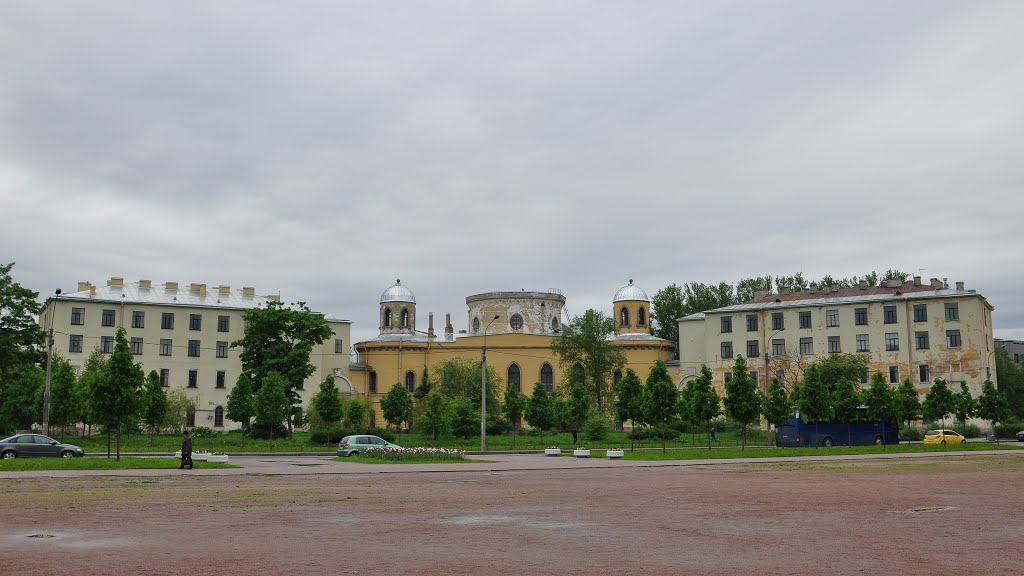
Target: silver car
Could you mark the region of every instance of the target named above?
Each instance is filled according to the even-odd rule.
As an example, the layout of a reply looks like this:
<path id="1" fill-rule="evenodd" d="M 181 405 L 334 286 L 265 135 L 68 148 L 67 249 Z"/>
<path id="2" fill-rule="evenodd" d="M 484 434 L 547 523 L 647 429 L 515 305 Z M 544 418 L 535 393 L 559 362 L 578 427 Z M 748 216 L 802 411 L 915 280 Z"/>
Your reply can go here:
<path id="1" fill-rule="evenodd" d="M 20 434 L 0 440 L 0 458 L 7 459 L 22 457 L 60 457 L 67 458 L 84 456 L 84 450 L 77 445 L 64 444 L 45 435 L 27 433 L 29 434 Z"/>

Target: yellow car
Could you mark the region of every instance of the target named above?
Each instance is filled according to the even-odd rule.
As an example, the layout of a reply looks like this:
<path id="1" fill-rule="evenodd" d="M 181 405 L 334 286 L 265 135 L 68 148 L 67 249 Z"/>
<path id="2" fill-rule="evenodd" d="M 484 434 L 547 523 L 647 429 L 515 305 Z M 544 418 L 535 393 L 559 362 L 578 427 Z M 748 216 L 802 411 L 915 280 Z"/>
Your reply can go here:
<path id="1" fill-rule="evenodd" d="M 943 445 L 950 444 L 964 444 L 967 440 L 964 436 L 952 430 L 944 429 L 938 430 L 930 430 L 925 433 L 923 444 L 939 444 Z"/>

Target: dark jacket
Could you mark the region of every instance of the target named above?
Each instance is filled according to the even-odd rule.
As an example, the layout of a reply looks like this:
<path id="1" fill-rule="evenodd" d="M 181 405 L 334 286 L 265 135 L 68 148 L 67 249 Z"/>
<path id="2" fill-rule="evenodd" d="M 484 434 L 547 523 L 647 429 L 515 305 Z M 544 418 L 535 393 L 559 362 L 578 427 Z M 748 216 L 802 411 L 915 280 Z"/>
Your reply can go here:
<path id="1" fill-rule="evenodd" d="M 181 452 L 183 456 L 187 455 L 191 455 L 192 451 L 192 443 L 191 436 L 185 436 L 182 441 Z"/>

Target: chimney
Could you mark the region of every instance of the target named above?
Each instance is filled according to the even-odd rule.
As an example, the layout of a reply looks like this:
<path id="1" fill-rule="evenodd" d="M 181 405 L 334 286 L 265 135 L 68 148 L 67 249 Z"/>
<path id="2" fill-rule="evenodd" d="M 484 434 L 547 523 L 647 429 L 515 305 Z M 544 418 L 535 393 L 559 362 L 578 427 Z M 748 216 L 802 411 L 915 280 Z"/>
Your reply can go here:
<path id="1" fill-rule="evenodd" d="M 942 281 L 942 288 L 944 289 L 948 289 L 948 278 L 943 278 Z"/>
<path id="2" fill-rule="evenodd" d="M 764 297 L 770 294 L 772 292 L 769 290 L 757 290 L 753 292 L 753 299 L 756 300 Z"/>
<path id="3" fill-rule="evenodd" d="M 268 295 L 264 297 L 269 301 L 278 302 L 282 301 L 281 300 L 279 294 L 275 295 Z"/>
<path id="4" fill-rule="evenodd" d="M 83 282 L 79 281 L 78 284 L 77 291 L 80 292 L 86 291 L 90 289 L 91 287 L 91 283 L 89 282 Z"/>
<path id="5" fill-rule="evenodd" d="M 253 287 L 243 287 L 242 292 L 243 296 L 246 297 L 251 297 L 255 296 L 255 288 Z"/>
<path id="6" fill-rule="evenodd" d="M 116 286 L 123 287 L 123 278 L 117 277 L 111 277 L 109 281 L 108 279 L 107 285 L 110 286 Z"/>
<path id="7" fill-rule="evenodd" d="M 96 287 L 91 285 L 89 287 L 90 292 L 90 296 L 93 297 L 96 295 Z"/>
<path id="8" fill-rule="evenodd" d="M 178 283 L 176 282 L 165 282 L 164 284 L 165 290 L 170 291 L 177 291 L 178 289 Z"/>
<path id="9" fill-rule="evenodd" d="M 915 287 L 916 286 L 920 286 L 922 285 L 921 276 L 914 276 L 913 278 Z"/>
<path id="10" fill-rule="evenodd" d="M 190 286 L 190 292 L 195 293 L 201 295 L 206 295 L 206 285 L 204 284 L 192 283 Z"/>
<path id="11" fill-rule="evenodd" d="M 147 279 L 140 279 L 139 284 L 139 288 L 142 289 L 150 289 L 151 287 L 151 281 Z"/>
<path id="12" fill-rule="evenodd" d="M 433 338 L 435 337 L 433 320 L 434 316 L 432 311 L 428 315 L 428 338 Z"/>
<path id="13" fill-rule="evenodd" d="M 959 281 L 955 283 L 956 290 L 960 291 L 964 291 L 964 283 L 963 281 Z"/>
<path id="14" fill-rule="evenodd" d="M 449 341 L 449 342 L 454 340 L 454 332 L 453 327 L 451 323 L 451 317 L 450 313 L 446 313 L 445 337 L 445 341 Z"/>
<path id="15" fill-rule="evenodd" d="M 866 290 L 867 288 L 867 281 L 865 280 L 860 280 L 858 284 L 858 288 L 861 290 Z"/>
<path id="16" fill-rule="evenodd" d="M 218 287 L 218 294 L 222 296 L 225 296 L 230 294 L 230 287 L 228 286 L 222 285 Z"/>

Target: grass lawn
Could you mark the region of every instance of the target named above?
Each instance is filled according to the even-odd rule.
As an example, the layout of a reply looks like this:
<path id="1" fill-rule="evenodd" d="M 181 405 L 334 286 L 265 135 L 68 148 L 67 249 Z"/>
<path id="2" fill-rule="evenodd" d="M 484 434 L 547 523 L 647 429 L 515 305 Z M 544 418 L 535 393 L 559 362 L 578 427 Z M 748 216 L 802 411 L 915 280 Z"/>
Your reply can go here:
<path id="1" fill-rule="evenodd" d="M 20 458 L 0 460 L 0 472 L 13 471 L 65 470 L 114 470 L 137 469 L 177 469 L 180 464 L 180 459 L 172 458 L 122 456 L 120 460 L 95 457 L 75 458 Z M 224 463 L 195 462 L 197 469 L 232 468 L 238 468 L 238 466 Z"/>
<path id="2" fill-rule="evenodd" d="M 745 450 L 733 447 L 706 449 L 670 450 L 649 450 L 625 451 L 624 460 L 682 460 L 705 459 L 756 458 L 766 458 L 804 456 L 824 456 L 864 454 L 923 453 L 935 452 L 944 453 L 972 452 L 986 450 L 1020 450 L 1012 446 L 1000 445 L 993 443 L 969 443 L 963 445 L 951 446 L 912 444 L 877 446 L 837 446 L 830 448 L 801 447 L 797 448 L 749 447 Z"/>

